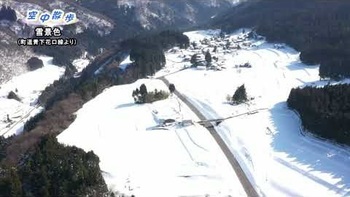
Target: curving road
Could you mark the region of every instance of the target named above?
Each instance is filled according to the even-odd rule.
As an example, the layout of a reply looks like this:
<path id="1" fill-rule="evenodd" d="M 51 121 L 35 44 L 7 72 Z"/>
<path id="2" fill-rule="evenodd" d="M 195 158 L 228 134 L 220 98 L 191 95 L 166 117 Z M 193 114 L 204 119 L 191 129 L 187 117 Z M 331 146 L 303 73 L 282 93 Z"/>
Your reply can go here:
<path id="1" fill-rule="evenodd" d="M 175 90 L 174 94 L 192 110 L 198 117 L 201 121 L 206 121 L 206 123 L 205 127 L 210 133 L 213 137 L 221 149 L 224 153 L 230 164 L 234 170 L 244 189 L 248 197 L 259 197 L 259 196 L 253 185 L 251 183 L 241 167 L 236 159 L 226 144 L 215 129 L 214 125 L 211 124 L 213 123 L 208 122 L 204 115 L 186 98 L 180 93 L 176 90 Z M 158 79 L 162 80 L 168 87 L 170 83 L 168 80 L 163 77 L 159 77 Z"/>

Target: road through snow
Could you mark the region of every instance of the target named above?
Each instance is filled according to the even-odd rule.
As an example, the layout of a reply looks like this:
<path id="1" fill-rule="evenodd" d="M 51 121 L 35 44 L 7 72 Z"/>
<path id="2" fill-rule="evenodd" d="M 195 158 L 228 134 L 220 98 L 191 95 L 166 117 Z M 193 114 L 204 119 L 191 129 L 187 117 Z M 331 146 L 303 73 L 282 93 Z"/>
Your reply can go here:
<path id="1" fill-rule="evenodd" d="M 272 44 L 265 41 L 247 40 L 256 46 L 238 50 L 232 49 L 229 54 L 219 46 L 225 45 L 226 40 L 236 40 L 245 36 L 238 31 L 220 41 L 214 30 L 203 30 L 184 33 L 190 37 L 191 42 L 207 39 L 212 46 L 218 46 L 218 52 L 214 53 L 209 46 L 212 56 L 216 56 L 220 61 L 214 63 L 226 68 L 220 71 L 208 70 L 201 68 L 191 68 L 166 76 L 166 79 L 175 85 L 177 90 L 181 92 L 207 119 L 217 119 L 239 114 L 255 109 L 264 108 L 269 109 L 252 114 L 225 120 L 214 128 L 235 156 L 249 180 L 266 196 L 322 196 L 326 197 L 333 196 L 348 196 L 350 192 L 350 152 L 348 148 L 340 147 L 329 142 L 320 140 L 308 135 L 304 136 L 300 134 L 300 119 L 287 106 L 286 102 L 291 89 L 307 85 L 322 86 L 328 84 L 349 83 L 349 79 L 339 82 L 325 80 L 319 81 L 318 65 L 305 65 L 300 60 L 298 52 L 286 45 L 278 49 Z M 249 98 L 254 98 L 246 104 L 236 105 L 228 105 L 225 99 L 227 95 L 231 96 L 238 87 L 244 84 Z M 171 58 L 175 62 L 181 62 L 182 54 L 190 55 L 197 53 L 201 53 L 201 49 L 189 48 L 177 53 L 167 54 L 167 59 Z M 242 68 L 238 66 L 247 62 L 251 63 L 252 68 Z M 172 68 L 183 68 L 184 63 L 175 64 L 171 62 Z"/>
<path id="2" fill-rule="evenodd" d="M 226 144 L 215 129 L 214 125 L 213 125 L 209 122 L 208 121 L 205 127 L 210 133 L 218 144 L 228 160 L 234 170 L 242 185 L 248 197 L 258 197 L 259 195 L 254 187 L 245 174 L 240 165 Z M 201 121 L 204 121 L 208 119 L 184 96 L 176 90 L 175 90 L 174 94 L 184 103 L 198 116 Z M 167 80 L 163 77 L 159 78 L 168 86 L 170 85 L 169 81 Z"/>

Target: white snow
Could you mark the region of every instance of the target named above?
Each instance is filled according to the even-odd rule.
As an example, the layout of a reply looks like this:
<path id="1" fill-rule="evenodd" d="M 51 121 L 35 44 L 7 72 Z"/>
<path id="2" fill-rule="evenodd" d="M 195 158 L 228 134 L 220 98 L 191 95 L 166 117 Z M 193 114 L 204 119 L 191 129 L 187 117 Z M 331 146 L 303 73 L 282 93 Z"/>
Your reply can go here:
<path id="1" fill-rule="evenodd" d="M 112 87 L 106 90 L 96 98 L 86 104 L 77 114 L 77 118 L 70 127 L 58 136 L 58 140 L 65 144 L 78 146 L 87 151 L 92 150 L 99 156 L 101 169 L 104 173 L 104 177 L 109 187 L 128 195 L 156 197 L 171 196 L 203 196 L 207 194 L 211 196 L 224 196 L 230 194 L 236 196 L 246 196 L 237 179 L 233 170 L 211 136 L 203 127 L 196 125 L 186 127 L 174 126 L 164 130 L 156 128 L 161 119 L 173 118 L 178 120 L 187 119 L 198 120 L 191 111 L 174 96 L 165 100 L 156 102 L 152 104 L 138 105 L 134 103 L 130 93 L 144 82 L 149 90 L 167 90 L 166 86 L 160 80 L 139 80 L 132 84 Z"/>
<path id="2" fill-rule="evenodd" d="M 130 55 L 129 55 L 120 63 L 119 68 L 120 68 L 124 70 L 133 62 L 130 60 Z"/>
<path id="3" fill-rule="evenodd" d="M 291 88 L 308 85 L 323 86 L 329 81 L 319 81 L 318 66 L 308 66 L 301 63 L 299 59 L 299 53 L 293 49 L 287 46 L 281 49 L 275 49 L 273 44 L 262 41 L 250 41 L 258 47 L 233 50 L 229 54 L 217 53 L 211 53 L 224 61 L 224 66 L 228 69 L 221 71 L 190 69 L 175 73 L 166 77 L 170 82 L 175 84 L 177 90 L 190 98 L 192 103 L 197 107 L 209 118 L 222 118 L 260 108 L 268 108 L 255 114 L 242 116 L 225 121 L 217 127 L 221 136 L 230 147 L 253 183 L 267 196 L 345 196 L 350 195 L 350 170 L 348 166 L 350 162 L 350 151 L 346 148 L 341 148 L 331 143 L 318 140 L 311 137 L 301 135 L 299 130 L 301 125 L 298 116 L 287 108 L 286 103 Z M 250 103 L 237 106 L 233 106 L 226 103 L 225 98 L 228 94 L 232 96 L 236 88 L 242 84 L 246 87 L 248 96 L 255 98 Z M 192 41 L 197 41 L 217 35 L 216 31 L 198 31 L 186 33 Z M 177 54 L 171 54 L 166 57 L 173 61 L 167 63 L 167 69 L 171 73 L 183 67 L 185 63 L 173 63 L 182 61 L 178 58 L 173 57 Z M 251 63 L 253 68 L 235 68 L 235 66 L 247 62 Z M 243 36 L 239 31 L 229 37 L 235 39 Z M 345 80 L 341 83 L 348 83 L 349 80 Z M 330 82 L 335 85 L 338 82 Z M 197 51 L 193 50 L 192 54 Z"/>
<path id="4" fill-rule="evenodd" d="M 211 55 L 219 57 L 218 66 L 222 67 L 222 71 L 208 70 L 204 68 L 190 68 L 190 62 L 183 60 L 196 53 L 202 53 L 202 49 L 213 51 L 213 47 L 202 44 L 200 49 L 176 49 L 166 52 L 167 63 L 165 68 L 158 72 L 153 78 L 164 76 L 209 119 L 226 117 L 260 109 L 255 113 L 247 114 L 223 121 L 216 129 L 237 159 L 250 180 L 259 192 L 267 196 L 350 196 L 350 150 L 346 147 L 342 147 L 300 133 L 300 120 L 296 114 L 287 108 L 286 103 L 291 88 L 308 85 L 322 86 L 330 81 L 319 81 L 318 66 L 306 66 L 299 61 L 299 52 L 285 45 L 281 48 L 264 40 L 248 40 L 240 29 L 225 40 L 217 38 L 221 30 L 186 32 L 192 41 L 199 42 L 205 38 L 209 39 L 211 44 L 218 46 L 218 52 Z M 197 124 L 185 127 L 171 126 L 164 130 L 157 126 L 161 120 L 169 118 L 180 120 L 198 120 L 192 112 L 174 96 L 168 99 L 151 104 L 139 105 L 134 104 L 130 93 L 144 82 L 149 89 L 166 89 L 165 85 L 157 79 L 144 79 L 128 85 L 115 86 L 106 90 L 96 98 L 84 105 L 73 124 L 58 137 L 59 142 L 80 147 L 87 151 L 92 150 L 100 157 L 100 166 L 104 173 L 104 177 L 109 187 L 126 194 L 140 196 L 206 196 L 245 196 L 244 191 L 227 160 L 207 130 Z M 232 95 L 238 86 L 245 84 L 249 98 L 255 98 L 245 104 L 234 106 L 226 103 L 226 95 Z M 222 49 L 227 40 L 240 45 L 242 49 Z M 253 68 L 242 68 L 238 66 L 247 62 L 251 64 Z M 120 65 L 125 66 L 131 62 L 127 57 Z M 242 45 L 250 43 L 252 47 Z M 341 83 L 349 83 L 348 79 Z"/>
<path id="5" fill-rule="evenodd" d="M 91 61 L 85 58 L 81 58 L 74 60 L 72 63 L 75 68 L 76 68 L 78 73 L 79 73 L 89 65 L 90 62 Z"/>
<path id="6" fill-rule="evenodd" d="M 39 57 L 43 62 L 44 66 L 34 71 L 31 71 L 13 78 L 9 81 L 2 84 L 0 90 L 0 135 L 9 136 L 13 134 L 17 134 L 22 131 L 22 128 L 26 120 L 38 113 L 43 109 L 36 105 L 37 100 L 41 92 L 49 85 L 60 78 L 64 73 L 64 68 L 53 65 L 51 57 L 43 57 Z M 20 102 L 13 99 L 7 99 L 8 94 L 12 91 L 15 92 L 21 100 Z M 7 123 L 7 113 L 12 121 Z"/>
<path id="7" fill-rule="evenodd" d="M 215 36 L 219 36 L 219 35 L 221 31 L 220 29 L 215 29 L 217 30 L 207 30 L 197 31 L 187 32 L 184 34 L 190 38 L 190 42 L 204 40 L 202 39 L 209 38 Z"/>

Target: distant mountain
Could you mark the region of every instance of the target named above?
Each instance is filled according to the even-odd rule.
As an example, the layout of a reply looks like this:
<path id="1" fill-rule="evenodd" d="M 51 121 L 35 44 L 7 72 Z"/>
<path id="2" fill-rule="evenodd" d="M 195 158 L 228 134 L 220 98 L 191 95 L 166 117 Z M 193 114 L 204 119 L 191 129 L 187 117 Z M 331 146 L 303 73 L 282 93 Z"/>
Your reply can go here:
<path id="1" fill-rule="evenodd" d="M 59 55 L 62 54 L 62 59 L 67 59 L 66 62 L 61 61 L 63 66 L 68 62 L 70 62 L 85 50 L 88 50 L 93 47 L 88 42 L 84 43 L 84 39 L 90 41 L 92 36 L 104 36 L 110 33 L 114 26 L 113 21 L 107 18 L 101 17 L 100 14 L 92 12 L 86 9 L 80 8 L 75 5 L 63 2 L 64 1 L 53 1 L 47 2 L 32 0 L 29 1 L 23 0 L 14 1 L 10 0 L 4 2 L 0 1 L 1 10 L 0 11 L 0 34 L 1 38 L 0 45 L 0 58 L 1 62 L 0 67 L 0 83 L 8 80 L 12 77 L 26 72 L 28 71 L 26 64 L 27 60 L 36 55 L 35 53 L 39 51 L 43 54 L 54 56 L 57 55 L 56 62 Z M 17 44 L 17 38 L 27 38 L 33 36 L 35 26 L 26 24 L 24 20 L 29 9 L 36 9 L 42 11 L 51 11 L 54 9 L 61 9 L 65 11 L 74 11 L 78 15 L 80 22 L 70 27 L 64 27 L 65 36 L 78 37 L 82 44 L 78 47 L 72 47 L 71 50 L 63 50 L 56 47 L 50 47 L 53 51 L 57 51 L 56 54 L 52 54 L 50 50 L 41 50 L 40 47 L 35 48 L 31 47 L 19 47 Z M 80 53 L 72 53 L 72 51 L 80 51 Z M 86 38 L 86 34 L 89 34 L 90 39 Z M 64 54 L 75 54 L 70 56 Z"/>
<path id="2" fill-rule="evenodd" d="M 109 35 L 116 39 L 120 39 L 150 30 L 171 29 L 186 28 L 196 26 L 203 23 L 206 23 L 209 19 L 230 8 L 246 0 L 179 0 L 175 1 L 163 0 L 105 0 L 101 1 L 93 0 L 77 0 L 78 5 L 107 17 L 114 21 L 116 25 L 111 34 Z"/>
<path id="3" fill-rule="evenodd" d="M 212 20 L 209 27 L 221 28 L 225 31 L 232 31 L 238 28 L 245 27 L 249 27 L 254 28 L 259 34 L 267 36 L 268 41 L 288 43 L 301 52 L 301 60 L 308 64 L 320 64 L 320 77 L 324 77 L 341 78 L 350 76 L 350 50 L 348 46 L 350 45 L 350 11 L 350 1 L 338 0 L 327 1 L 321 0 L 292 0 L 266 0 L 262 1 L 249 1 L 241 4 L 221 14 Z"/>
<path id="4" fill-rule="evenodd" d="M 114 47 L 119 41 L 133 36 L 151 31 L 170 29 L 186 28 L 202 24 L 218 14 L 244 0 L 179 0 L 175 1 L 161 0 L 61 0 L 44 1 L 38 0 L 8 0 L 6 1 L 0 1 L 0 6 L 4 5 L 10 9 L 10 18 L 2 17 L 0 13 L 0 33 L 1 37 L 0 48 L 0 58 L 3 64 L 0 67 L 0 82 L 6 81 L 12 76 L 20 74 L 27 71 L 25 62 L 36 53 L 53 56 L 55 64 L 68 65 L 86 51 L 93 56 L 99 53 L 100 49 Z M 28 25 L 23 20 L 26 16 L 28 9 L 36 9 L 40 11 L 46 11 L 50 12 L 54 9 L 61 9 L 66 12 L 71 11 L 76 13 L 80 21 L 76 24 L 63 27 L 64 35 L 68 37 L 76 37 L 79 41 L 77 47 L 18 47 L 16 43 L 18 37 L 29 37 L 33 36 L 34 26 Z M 15 16 L 11 16 L 13 8 Z M 11 21 L 11 17 L 17 19 Z"/>
<path id="5" fill-rule="evenodd" d="M 161 0 L 118 0 L 118 6 L 126 6 L 124 5 L 133 6 L 136 8 L 136 16 L 135 16 L 142 26 L 149 29 L 156 28 L 160 26 L 167 26 L 174 25 L 178 26 L 195 25 L 199 23 L 205 22 L 212 17 L 232 6 L 238 3 L 243 0 L 179 0 L 175 1 Z"/>
<path id="6" fill-rule="evenodd" d="M 19 30 L 22 29 L 20 24 L 17 21 L 16 13 L 12 8 L 3 5 L 0 9 L 0 58 L 1 62 L 0 67 L 0 82 L 7 80 L 10 76 L 22 73 L 26 71 L 25 63 L 30 57 L 33 53 L 27 48 L 17 46 L 17 36 L 16 34 L 20 35 Z M 23 29 L 22 34 L 26 31 Z M 14 55 L 18 58 L 13 58 Z"/>

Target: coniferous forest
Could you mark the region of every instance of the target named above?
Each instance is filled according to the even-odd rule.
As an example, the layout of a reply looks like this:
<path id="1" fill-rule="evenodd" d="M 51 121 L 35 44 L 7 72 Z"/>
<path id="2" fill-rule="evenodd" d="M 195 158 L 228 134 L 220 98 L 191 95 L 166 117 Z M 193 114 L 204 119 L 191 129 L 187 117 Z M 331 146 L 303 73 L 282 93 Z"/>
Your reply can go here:
<path id="1" fill-rule="evenodd" d="M 122 48 L 129 49 L 130 51 L 130 59 L 134 62 L 134 66 L 140 69 L 140 76 L 143 77 L 154 74 L 155 72 L 159 70 L 165 65 L 166 61 L 164 53 L 164 50 L 168 49 L 172 47 L 177 46 L 181 48 L 187 48 L 189 45 L 189 38 L 180 32 L 174 31 L 164 31 L 157 34 L 137 37 L 122 42 Z"/>
<path id="2" fill-rule="evenodd" d="M 344 84 L 342 85 L 326 86 L 322 88 L 310 87 L 292 89 L 287 102 L 289 107 L 298 111 L 300 115 L 304 128 L 324 138 L 335 140 L 336 142 L 350 145 L 350 85 Z"/>
<path id="3" fill-rule="evenodd" d="M 0 169 L 0 192 L 2 196 L 14 196 L 18 197 L 23 196 L 33 197 L 64 196 L 103 196 L 108 194 L 108 190 L 100 171 L 99 164 L 99 158 L 91 151 L 86 153 L 81 149 L 74 147 L 68 147 L 58 143 L 54 136 L 46 136 L 41 139 L 41 142 L 36 145 L 32 150 L 27 152 L 17 166 L 10 166 L 5 162 L 1 162 Z M 1 150 L 4 150 L 9 144 L 9 139 L 5 139 L 1 137 L 0 142 Z M 3 160 L 6 153 L 2 151 L 0 155 L 0 159 Z"/>

